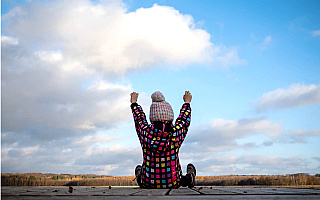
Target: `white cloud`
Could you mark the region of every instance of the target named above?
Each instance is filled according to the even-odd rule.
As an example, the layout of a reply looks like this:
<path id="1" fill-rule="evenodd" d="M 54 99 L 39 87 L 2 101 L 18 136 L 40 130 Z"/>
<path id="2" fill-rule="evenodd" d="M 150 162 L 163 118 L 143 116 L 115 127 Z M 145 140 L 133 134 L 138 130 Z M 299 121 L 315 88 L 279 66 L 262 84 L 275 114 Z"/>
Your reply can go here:
<path id="1" fill-rule="evenodd" d="M 86 149 L 86 150 L 82 156 L 78 156 L 75 160 L 75 164 L 78 165 L 98 165 L 117 164 L 122 164 L 129 161 L 133 163 L 139 163 L 139 160 L 140 162 L 142 157 L 141 155 L 141 151 L 139 147 L 133 148 L 128 148 L 122 145 L 113 145 L 107 148 L 95 147 Z M 132 167 L 133 168 L 136 166 Z"/>
<path id="2" fill-rule="evenodd" d="M 11 45 L 18 45 L 19 42 L 17 38 L 12 37 L 8 36 L 1 36 L 1 44 L 4 45 L 8 44 Z"/>
<path id="3" fill-rule="evenodd" d="M 210 35 L 198 25 L 190 15 L 183 14 L 171 7 L 155 5 L 150 8 L 143 8 L 128 13 L 122 1 L 103 1 L 99 3 L 94 3 L 88 0 L 74 0 L 66 1 L 58 0 L 56 1 L 34 1 L 14 8 L 7 14 L 2 16 L 3 25 L 2 48 L 2 104 L 3 160 L 3 171 L 14 170 L 18 172 L 34 171 L 36 166 L 40 171 L 53 169 L 57 172 L 77 172 L 84 173 L 84 170 L 94 170 L 118 172 L 122 169 L 129 172 L 129 166 L 121 167 L 121 163 L 105 163 L 108 167 L 91 168 L 84 164 L 106 154 L 112 154 L 114 162 L 121 156 L 125 155 L 108 149 L 94 149 L 90 143 L 105 144 L 117 139 L 107 136 L 94 135 L 99 131 L 109 130 L 114 127 L 121 126 L 131 119 L 131 115 L 129 107 L 129 95 L 133 88 L 125 79 L 122 83 L 118 78 L 131 71 L 154 67 L 169 64 L 174 67 L 187 65 L 196 62 L 210 63 L 214 62 L 226 67 L 233 65 L 241 64 L 245 61 L 240 59 L 236 49 L 212 44 L 210 40 Z M 83 153 L 89 153 L 90 150 L 97 150 L 94 157 L 80 158 Z M 123 153 L 133 156 L 132 150 L 128 149 Z M 84 165 L 72 165 L 76 161 Z M 83 150 L 78 146 L 85 146 Z M 70 166 L 75 167 L 70 170 Z"/>
<path id="4" fill-rule="evenodd" d="M 315 30 L 313 31 L 312 32 L 312 36 L 317 37 L 319 37 L 320 35 L 320 30 Z"/>
<path id="5" fill-rule="evenodd" d="M 202 173 L 207 175 L 209 171 L 212 175 L 221 174 L 228 174 L 237 173 L 250 174 L 255 173 L 259 174 L 263 173 L 270 174 L 284 174 L 290 171 L 295 174 L 297 167 L 295 167 L 297 159 L 273 157 L 263 155 L 259 155 L 260 149 L 274 148 L 270 146 L 276 145 L 300 143 L 306 143 L 306 139 L 320 137 L 319 129 L 311 130 L 284 130 L 282 126 L 277 122 L 261 118 L 249 118 L 237 120 L 213 119 L 210 123 L 195 127 L 190 130 L 181 148 L 180 155 L 182 164 L 186 164 L 190 162 L 197 163 L 198 167 L 202 169 Z M 284 165 L 278 168 L 265 166 L 267 165 L 271 166 L 275 163 L 283 163 Z M 253 153 L 257 153 L 256 157 L 250 156 Z M 249 155 L 243 152 L 250 152 Z"/>
<path id="6" fill-rule="evenodd" d="M 262 111 L 260 110 L 275 109 L 281 109 L 294 108 L 298 107 L 305 106 L 320 104 L 320 85 L 308 85 L 294 84 L 289 87 L 290 88 L 284 89 L 277 89 L 264 94 L 263 95 L 260 99 L 255 102 L 257 106 L 257 110 Z"/>
<path id="7" fill-rule="evenodd" d="M 45 130 L 41 133 L 47 136 L 47 131 L 54 130 L 64 129 L 70 131 L 75 131 L 74 134 L 80 130 L 87 130 L 109 128 L 113 126 L 118 121 L 128 120 L 131 112 L 127 109 L 128 95 L 132 90 L 130 85 L 122 85 L 121 87 L 106 80 L 102 81 L 109 84 L 109 87 L 104 89 L 98 88 L 93 85 L 89 87 L 81 87 L 84 83 L 90 80 L 99 80 L 99 76 L 94 73 L 86 73 L 88 70 L 83 70 L 81 64 L 71 64 L 60 57 L 60 54 L 41 54 L 37 55 L 27 54 L 21 54 L 21 49 L 17 48 L 10 51 L 5 52 L 6 56 L 3 60 L 2 82 L 3 86 L 2 95 L 3 95 L 2 110 L 3 129 L 6 131 L 22 131 L 27 128 L 30 129 L 38 129 L 41 125 Z M 74 65 L 67 70 L 61 66 Z M 60 133 L 54 135 L 58 137 Z"/>
<path id="8" fill-rule="evenodd" d="M 285 133 L 285 137 L 284 137 L 286 141 L 290 142 L 299 143 L 307 143 L 306 138 L 315 137 L 320 137 L 320 129 L 309 130 L 305 130 L 297 129 L 295 130 L 290 130 Z"/>
<path id="9" fill-rule="evenodd" d="M 243 65 L 247 63 L 246 60 L 239 58 L 237 49 L 235 48 L 229 48 L 222 46 L 217 46 L 213 47 L 214 56 L 212 59 L 212 61 L 217 63 L 221 65 L 225 68 L 229 67 L 227 66 L 238 65 Z"/>
<path id="10" fill-rule="evenodd" d="M 21 155 L 23 156 L 31 154 L 39 150 L 39 146 L 34 146 L 30 147 L 22 148 L 21 151 L 22 152 Z"/>
<path id="11" fill-rule="evenodd" d="M 118 73 L 124 73 L 131 69 L 156 66 L 166 63 L 174 65 L 185 64 L 192 62 L 203 62 L 213 59 L 225 66 L 235 64 L 240 60 L 235 49 L 221 48 L 210 43 L 210 35 L 204 30 L 197 28 L 192 16 L 183 14 L 171 7 L 155 5 L 150 8 L 141 8 L 134 12 L 127 12 L 120 1 L 95 4 L 87 0 L 34 2 L 15 8 L 3 17 L 5 24 L 2 31 L 10 36 L 2 36 L 3 43 L 12 44 L 4 46 L 2 64 L 3 82 L 3 122 L 5 131 L 21 131 L 26 127 L 30 128 L 41 125 L 45 129 L 89 130 L 94 130 L 98 128 L 108 128 L 117 120 L 127 119 L 129 115 L 125 106 L 127 94 L 132 90 L 130 85 L 111 83 Z"/>
<path id="12" fill-rule="evenodd" d="M 273 41 L 273 40 L 272 36 L 268 35 L 269 36 L 266 36 L 261 45 L 260 48 L 262 50 L 266 49 L 268 45 L 269 46 Z"/>
<path id="13" fill-rule="evenodd" d="M 79 139 L 75 139 L 74 144 L 79 146 L 86 147 L 91 146 L 97 144 L 109 143 L 114 140 L 114 139 L 107 135 L 90 135 Z"/>
<path id="14" fill-rule="evenodd" d="M 62 54 L 61 51 L 50 51 L 52 52 L 44 51 L 37 51 L 39 52 L 35 52 L 35 55 L 39 57 L 41 60 L 51 62 L 56 62 L 61 61 L 63 57 L 62 58 Z"/>
<path id="15" fill-rule="evenodd" d="M 248 148 L 252 148 L 261 145 L 265 141 L 256 141 L 253 143 L 248 143 L 242 144 L 237 140 L 248 138 L 248 137 L 258 135 L 256 136 L 265 135 L 270 140 L 274 141 L 278 140 L 283 132 L 283 129 L 281 125 L 275 122 L 262 118 L 246 118 L 248 119 L 235 120 L 213 119 L 210 124 L 203 125 L 196 128 L 196 130 L 189 133 L 184 144 L 183 149 L 187 154 L 191 155 L 186 157 L 196 157 L 201 160 L 212 156 L 212 154 L 222 152 L 226 152 L 237 149 Z M 197 153 L 197 156 L 192 155 Z"/>
<path id="16" fill-rule="evenodd" d="M 294 157 L 278 157 L 272 156 L 250 155 L 245 156 L 229 155 L 223 156 L 214 156 L 214 158 L 198 163 L 199 173 L 207 175 L 209 171 L 212 175 L 227 175 L 232 174 L 255 175 L 263 175 L 286 174 L 291 174 L 296 173 L 300 171 L 309 171 L 312 169 L 308 169 L 306 161 L 300 158 Z"/>
<path id="17" fill-rule="evenodd" d="M 51 141 L 52 142 L 42 141 L 33 141 L 20 134 L 24 138 L 18 141 L 19 145 L 12 145 L 10 137 L 17 137 L 17 135 L 4 134 L 2 137 L 3 142 L 1 151 L 2 155 L 2 172 L 8 172 L 23 173 L 30 172 L 63 173 L 72 173 L 77 174 L 92 173 L 99 174 L 122 175 L 133 175 L 135 166 L 142 163 L 142 159 L 141 150 L 139 146 L 133 148 L 129 148 L 123 145 L 113 145 L 109 140 L 114 139 L 119 140 L 119 138 L 111 138 L 110 136 L 98 134 L 99 135 L 84 136 L 80 136 L 73 138 L 66 137 L 65 140 Z"/>
<path id="18" fill-rule="evenodd" d="M 237 121 L 235 120 L 213 119 L 212 122 L 211 128 L 216 132 L 222 133 L 222 132 L 229 137 L 238 138 L 242 138 L 248 135 L 258 133 L 266 133 L 271 136 L 275 136 L 282 132 L 282 126 L 274 122 L 267 120 L 263 118 L 248 118 L 246 119 L 242 119 Z"/>
<path id="19" fill-rule="evenodd" d="M 114 73 L 124 73 L 131 69 L 135 69 L 146 67 L 158 66 L 163 64 L 178 65 L 188 64 L 194 62 L 203 62 L 214 61 L 225 66 L 243 64 L 245 61 L 239 58 L 236 49 L 223 46 L 215 45 L 210 42 L 210 34 L 204 30 L 197 27 L 192 16 L 183 14 L 171 7 L 155 5 L 150 8 L 141 8 L 133 12 L 126 12 L 125 8 L 120 4 L 93 4 L 88 0 L 74 1 L 56 1 L 44 3 L 34 3 L 27 7 L 20 8 L 20 12 L 11 13 L 4 17 L 8 23 L 4 31 L 15 36 L 20 39 L 22 44 L 31 47 L 36 42 L 43 48 L 62 48 L 63 56 L 76 59 L 88 67 Z"/>

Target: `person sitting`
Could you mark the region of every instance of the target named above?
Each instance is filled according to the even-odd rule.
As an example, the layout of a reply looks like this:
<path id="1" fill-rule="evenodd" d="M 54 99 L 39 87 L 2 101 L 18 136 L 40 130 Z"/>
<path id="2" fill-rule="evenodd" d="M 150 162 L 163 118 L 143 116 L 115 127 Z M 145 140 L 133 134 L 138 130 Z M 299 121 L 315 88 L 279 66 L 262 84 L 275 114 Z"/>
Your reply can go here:
<path id="1" fill-rule="evenodd" d="M 135 128 L 143 151 L 143 161 L 142 166 L 138 165 L 135 170 L 138 185 L 142 188 L 177 188 L 181 186 L 192 188 L 195 184 L 196 169 L 192 163 L 187 165 L 187 172 L 186 176 L 183 176 L 179 159 L 179 150 L 187 134 L 191 119 L 191 108 L 190 104 L 192 97 L 190 92 L 186 91 L 183 97 L 184 103 L 174 124 L 173 125 L 174 114 L 171 105 L 165 101 L 165 98 L 161 92 L 157 91 L 151 95 L 152 100 L 152 104 L 150 108 L 150 125 L 147 121 L 146 116 L 141 106 L 137 102 L 139 93 L 133 92 L 131 94 L 131 107 L 135 124 Z"/>

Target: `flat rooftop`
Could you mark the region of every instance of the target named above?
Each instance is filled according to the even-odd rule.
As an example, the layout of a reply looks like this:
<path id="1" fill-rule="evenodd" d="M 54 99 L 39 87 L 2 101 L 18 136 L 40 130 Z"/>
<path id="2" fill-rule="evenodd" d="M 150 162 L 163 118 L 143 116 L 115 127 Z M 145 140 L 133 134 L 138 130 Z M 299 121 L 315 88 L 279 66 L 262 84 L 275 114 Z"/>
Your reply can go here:
<path id="1" fill-rule="evenodd" d="M 191 189 L 183 187 L 176 189 L 143 189 L 136 187 L 71 187 L 73 188 L 65 187 L 1 187 L 1 195 L 2 199 L 24 199 L 29 200 L 33 199 L 37 200 L 44 199 L 77 199 L 81 200 L 88 199 L 113 199 L 117 200 L 128 199 L 320 199 L 320 187 L 307 187 L 303 188 L 299 187 L 290 188 L 284 187 L 256 187 L 196 187 Z"/>

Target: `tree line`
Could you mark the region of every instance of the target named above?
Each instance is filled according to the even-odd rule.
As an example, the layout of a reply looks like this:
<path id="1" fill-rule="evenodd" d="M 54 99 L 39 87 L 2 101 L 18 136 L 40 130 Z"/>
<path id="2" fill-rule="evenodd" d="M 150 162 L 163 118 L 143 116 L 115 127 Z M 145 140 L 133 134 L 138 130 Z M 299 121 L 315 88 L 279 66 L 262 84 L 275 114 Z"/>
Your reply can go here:
<path id="1" fill-rule="evenodd" d="M 298 174 L 276 175 L 238 175 L 216 176 L 204 176 L 196 177 L 197 180 L 196 183 L 199 186 L 250 186 L 254 185 L 267 186 L 292 186 L 315 185 L 320 185 L 320 178 L 319 173 L 313 176 L 308 174 L 300 173 Z"/>
<path id="2" fill-rule="evenodd" d="M 136 181 L 133 181 L 134 176 L 117 176 L 95 175 L 82 175 L 60 174 L 51 174 L 33 173 L 17 174 L 5 173 L 1 175 L 1 185 L 4 186 L 137 186 Z"/>
<path id="3" fill-rule="evenodd" d="M 135 176 L 117 176 L 95 175 L 82 175 L 60 174 L 25 173 L 21 174 L 3 173 L 1 176 L 1 185 L 4 186 L 137 186 L 137 182 L 134 180 Z M 320 174 L 312 175 L 300 173 L 301 174 L 275 175 L 235 175 L 213 176 L 196 176 L 196 186 L 249 186 L 253 185 L 268 186 L 292 186 L 315 185 L 320 185 Z"/>

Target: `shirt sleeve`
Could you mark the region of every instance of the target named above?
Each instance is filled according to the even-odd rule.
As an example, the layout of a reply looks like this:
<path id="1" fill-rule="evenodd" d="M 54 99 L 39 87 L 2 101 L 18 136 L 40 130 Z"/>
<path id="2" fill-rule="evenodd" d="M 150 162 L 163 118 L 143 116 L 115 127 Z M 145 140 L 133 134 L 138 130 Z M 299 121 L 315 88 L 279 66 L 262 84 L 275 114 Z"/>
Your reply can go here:
<path id="1" fill-rule="evenodd" d="M 172 140 L 178 145 L 181 146 L 181 145 L 185 138 L 187 134 L 189 126 L 190 126 L 191 118 L 191 108 L 189 103 L 185 103 L 184 105 L 183 103 L 181 110 L 180 108 L 180 113 L 175 123 L 173 128 L 174 132 L 172 136 Z"/>
<path id="2" fill-rule="evenodd" d="M 142 108 L 139 104 L 135 103 L 132 103 L 131 106 L 132 111 L 135 124 L 136 131 L 140 140 L 142 139 L 143 135 L 144 132 L 145 134 L 145 129 L 149 128 L 148 127 L 148 123 L 146 119 L 146 116 Z"/>

